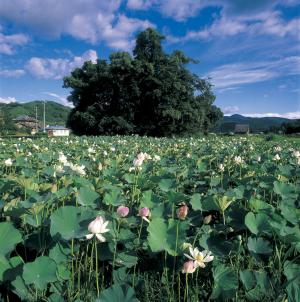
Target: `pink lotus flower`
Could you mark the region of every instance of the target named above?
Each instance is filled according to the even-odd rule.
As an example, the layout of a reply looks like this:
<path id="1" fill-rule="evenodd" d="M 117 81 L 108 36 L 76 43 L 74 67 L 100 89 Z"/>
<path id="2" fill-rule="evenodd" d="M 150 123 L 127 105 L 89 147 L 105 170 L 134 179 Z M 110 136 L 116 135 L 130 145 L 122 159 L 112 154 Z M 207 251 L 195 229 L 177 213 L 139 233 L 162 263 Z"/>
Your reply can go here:
<path id="1" fill-rule="evenodd" d="M 147 217 L 149 217 L 151 213 L 149 208 L 145 207 L 143 208 L 142 208 L 139 210 L 139 214 L 142 218 L 143 219 L 149 223 L 150 222 Z"/>
<path id="2" fill-rule="evenodd" d="M 185 204 L 181 206 L 177 211 L 177 215 L 178 219 L 184 220 L 186 217 L 188 213 L 188 206 Z"/>
<path id="3" fill-rule="evenodd" d="M 128 216 L 129 212 L 129 208 L 125 206 L 119 206 L 117 209 L 117 213 L 119 216 L 124 218 L 124 217 Z"/>
<path id="4" fill-rule="evenodd" d="M 194 273 L 196 269 L 194 265 L 194 263 L 191 259 L 190 261 L 185 262 L 182 269 L 182 273 Z"/>

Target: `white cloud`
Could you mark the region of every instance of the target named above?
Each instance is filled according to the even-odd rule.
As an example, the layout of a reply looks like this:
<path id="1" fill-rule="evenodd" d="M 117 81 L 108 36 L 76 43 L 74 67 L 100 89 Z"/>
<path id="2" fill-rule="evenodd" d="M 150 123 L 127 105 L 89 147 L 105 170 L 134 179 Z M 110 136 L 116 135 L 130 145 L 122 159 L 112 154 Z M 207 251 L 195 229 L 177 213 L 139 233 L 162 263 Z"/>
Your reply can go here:
<path id="1" fill-rule="evenodd" d="M 249 117 L 255 117 L 259 118 L 264 117 L 277 117 L 291 119 L 300 119 L 300 111 L 295 111 L 297 112 L 279 113 L 245 113 L 241 113 L 241 115 Z"/>
<path id="2" fill-rule="evenodd" d="M 16 97 L 0 97 L 0 103 L 8 104 L 10 103 L 14 103 L 18 101 L 14 98 Z"/>
<path id="3" fill-rule="evenodd" d="M 60 103 L 65 106 L 71 107 L 72 108 L 74 107 L 72 103 L 68 101 L 66 96 L 62 96 L 52 92 L 45 92 L 43 93 L 54 98 L 55 99 L 59 100 L 59 104 Z"/>
<path id="4" fill-rule="evenodd" d="M 11 70 L 7 69 L 3 69 L 1 70 L 0 68 L 0 77 L 12 77 L 17 78 L 25 74 L 25 71 L 22 69 Z"/>
<path id="5" fill-rule="evenodd" d="M 151 0 L 128 0 L 127 5 L 127 6 L 129 9 L 138 10 L 145 10 L 149 8 L 153 5 L 155 1 Z"/>
<path id="6" fill-rule="evenodd" d="M 59 59 L 32 57 L 26 64 L 25 68 L 30 74 L 38 78 L 51 79 L 60 79 L 67 75 L 74 69 L 77 67 L 81 67 L 85 61 L 91 61 L 95 63 L 97 59 L 97 55 L 96 51 L 92 50 L 88 50 L 81 56 L 76 56 L 71 59 L 67 59 L 57 58 Z"/>
<path id="7" fill-rule="evenodd" d="M 296 75 L 300 74 L 300 56 L 293 56 L 282 59 L 273 61 L 259 62 L 244 63 L 228 64 L 221 66 L 210 72 L 208 75 L 211 79 L 212 84 L 217 88 L 223 88 L 234 87 L 242 85 L 265 81 L 276 78 L 282 76 L 292 75 Z"/>
<path id="8" fill-rule="evenodd" d="M 237 106 L 228 106 L 222 109 L 222 110 L 225 115 L 230 115 L 234 113 L 237 113 L 239 111 L 239 107 Z"/>
<path id="9" fill-rule="evenodd" d="M 0 1 L 0 17 L 31 29 L 35 33 L 57 38 L 64 34 L 70 35 L 77 39 L 84 40 L 91 43 L 97 43 L 102 42 L 107 43 L 109 47 L 124 50 L 129 50 L 132 45 L 131 41 L 137 31 L 145 29 L 147 27 L 154 27 L 154 25 L 148 21 L 127 17 L 118 13 L 122 0 L 111 0 L 107 1 L 91 0 L 87 1 L 79 0 L 62 0 L 58 1 L 48 0 L 11 0 L 9 1 Z"/>
<path id="10" fill-rule="evenodd" d="M 2 28 L 0 26 L 0 54 L 11 55 L 15 52 L 15 50 L 17 47 L 25 45 L 27 42 L 28 44 L 29 39 L 27 35 L 19 33 L 20 34 L 6 35 L 1 32 Z"/>
<path id="11" fill-rule="evenodd" d="M 155 26 L 153 24 L 146 20 L 145 21 L 133 18 L 129 18 L 124 15 L 118 15 L 118 22 L 113 27 L 109 24 L 102 24 L 102 18 L 98 23 L 102 28 L 101 32 L 103 39 L 107 42 L 108 46 L 115 49 L 130 50 L 134 45 L 134 39 L 132 33 L 136 32 L 139 30 L 144 29 Z"/>
<path id="12" fill-rule="evenodd" d="M 200 10 L 208 6 L 219 5 L 220 1 L 214 0 L 127 0 L 127 8 L 135 10 L 145 10 L 153 8 L 160 12 L 163 16 L 169 17 L 179 22 L 186 21 L 188 18 L 196 16 Z"/>
<path id="13" fill-rule="evenodd" d="M 288 21 L 283 19 L 278 11 L 273 11 L 269 12 L 265 12 L 249 15 L 234 16 L 236 15 L 229 16 L 223 12 L 220 17 L 217 17 L 210 26 L 204 28 L 197 31 L 197 30 L 188 31 L 184 36 L 181 37 L 167 36 L 169 43 L 176 43 L 194 40 L 207 40 L 215 37 L 224 38 L 230 36 L 234 36 L 247 33 L 247 36 L 269 35 L 282 38 L 288 36 L 290 36 L 298 40 L 300 39 L 299 29 L 300 27 L 300 18 L 295 18 Z"/>

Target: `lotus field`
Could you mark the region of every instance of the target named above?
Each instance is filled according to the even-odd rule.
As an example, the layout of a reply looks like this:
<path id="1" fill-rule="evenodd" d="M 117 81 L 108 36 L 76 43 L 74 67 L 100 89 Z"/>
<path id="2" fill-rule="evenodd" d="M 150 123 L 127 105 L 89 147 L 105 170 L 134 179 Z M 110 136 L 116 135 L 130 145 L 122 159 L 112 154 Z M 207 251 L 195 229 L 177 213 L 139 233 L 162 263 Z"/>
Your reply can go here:
<path id="1" fill-rule="evenodd" d="M 114 136 L 116 137 L 84 137 L 25 139 L 1 139 L 0 145 L 0 301 L 108 301 L 152 301 L 300 301 L 300 146 L 291 140 L 283 140 L 279 143 L 255 137 L 223 137 L 215 136 L 203 138 L 165 139 Z"/>

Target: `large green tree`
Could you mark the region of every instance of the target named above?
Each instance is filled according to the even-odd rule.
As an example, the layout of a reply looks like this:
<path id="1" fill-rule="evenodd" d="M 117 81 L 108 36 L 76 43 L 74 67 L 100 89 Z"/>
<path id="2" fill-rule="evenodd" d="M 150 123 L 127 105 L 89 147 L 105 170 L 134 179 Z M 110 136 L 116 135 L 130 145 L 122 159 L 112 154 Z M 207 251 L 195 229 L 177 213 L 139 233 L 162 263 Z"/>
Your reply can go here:
<path id="1" fill-rule="evenodd" d="M 215 99 L 211 85 L 207 80 L 201 79 L 186 68 L 189 63 L 197 63 L 178 50 L 170 54 L 164 53 L 161 42 L 165 38 L 153 29 L 147 29 L 137 36 L 136 45 L 133 51 L 133 56 L 126 52 L 117 52 L 110 55 L 109 62 L 105 60 L 97 60 L 96 64 L 89 61 L 84 63 L 83 68 L 76 68 L 69 76 L 64 78 L 64 87 L 72 89 L 69 99 L 75 105 L 69 116 L 68 124 L 76 134 L 87 134 L 91 135 L 104 134 L 136 134 L 156 136 L 185 135 L 206 132 L 222 115 L 220 109 L 212 105 Z"/>

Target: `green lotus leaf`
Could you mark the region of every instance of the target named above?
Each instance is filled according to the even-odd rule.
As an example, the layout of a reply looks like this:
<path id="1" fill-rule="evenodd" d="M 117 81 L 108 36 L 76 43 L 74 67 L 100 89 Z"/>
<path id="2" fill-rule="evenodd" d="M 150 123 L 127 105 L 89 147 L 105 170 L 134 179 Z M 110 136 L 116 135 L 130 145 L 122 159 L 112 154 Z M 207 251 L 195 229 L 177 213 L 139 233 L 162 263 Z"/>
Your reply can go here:
<path id="1" fill-rule="evenodd" d="M 161 179 L 158 184 L 160 189 L 165 192 L 167 192 L 173 188 L 175 187 L 176 181 L 173 179 L 168 178 L 166 179 Z"/>
<path id="2" fill-rule="evenodd" d="M 148 239 L 148 243 L 152 251 L 155 252 L 163 251 L 165 248 L 167 244 L 166 242 L 167 234 L 168 227 L 164 219 L 160 218 L 153 218 L 150 222 L 148 228 L 148 234 L 149 232 Z"/>
<path id="3" fill-rule="evenodd" d="M 251 212 L 250 212 L 246 215 L 245 220 L 245 224 L 250 231 L 254 234 L 256 235 L 264 233 L 270 234 L 270 226 L 268 222 L 269 218 L 266 214 L 261 213 L 255 214 Z"/>
<path id="4" fill-rule="evenodd" d="M 138 299 L 137 299 L 133 288 L 129 287 L 125 285 L 122 286 L 118 284 L 116 284 L 103 291 L 100 296 L 96 301 L 97 302 L 138 302 Z"/>
<path id="5" fill-rule="evenodd" d="M 12 291 L 18 296 L 19 296 L 22 301 L 34 301 L 34 297 L 32 295 L 29 291 L 25 283 L 24 284 L 24 280 L 20 275 L 16 277 L 16 279 L 11 282 L 12 287 Z"/>
<path id="6" fill-rule="evenodd" d="M 202 196 L 198 193 L 194 193 L 196 194 L 193 194 L 190 200 L 190 205 L 191 203 L 192 208 L 194 211 L 201 210 L 202 210 L 201 197 Z"/>
<path id="7" fill-rule="evenodd" d="M 161 218 L 155 218 L 149 223 L 148 230 L 149 235 L 148 236 L 148 243 L 152 251 L 155 252 L 163 251 L 163 250 L 167 251 L 170 255 L 175 256 L 177 255 L 179 250 L 182 243 L 186 241 L 186 231 L 188 230 L 189 226 L 188 222 L 184 221 L 175 220 L 171 219 L 167 222 Z"/>
<path id="8" fill-rule="evenodd" d="M 22 237 L 20 232 L 9 222 L 1 222 L 0 225 L 0 254 L 5 255 L 9 253 L 15 248 L 16 244 L 17 244 L 22 241 Z"/>
<path id="9" fill-rule="evenodd" d="M 118 253 L 116 260 L 116 264 L 121 265 L 119 266 L 124 266 L 128 268 L 132 267 L 137 263 L 138 259 L 136 256 L 128 254 L 129 253 Z"/>
<path id="10" fill-rule="evenodd" d="M 294 187 L 292 184 L 275 181 L 274 184 L 274 192 L 277 194 L 281 195 L 283 197 L 294 195 L 293 193 L 295 188 Z"/>
<path id="11" fill-rule="evenodd" d="M 23 270 L 23 274 L 22 276 L 24 280 L 27 285 L 34 284 L 34 286 L 39 290 L 43 290 L 47 288 L 48 283 L 57 281 L 56 270 L 57 270 L 57 266 L 55 262 L 55 261 L 46 256 L 41 256 L 37 258 L 36 258 L 34 262 L 30 262 L 25 264 Z"/>
<path id="12" fill-rule="evenodd" d="M 122 190 L 121 189 L 117 187 L 111 186 L 110 190 L 104 194 L 103 202 L 107 205 L 111 205 L 116 206 L 121 205 L 125 203 L 125 199 L 124 198 L 121 194 L 122 194 Z"/>
<path id="13" fill-rule="evenodd" d="M 11 268 L 11 266 L 8 260 L 5 256 L 1 255 L 0 256 L 0 282 L 4 281 L 4 273 Z"/>
<path id="14" fill-rule="evenodd" d="M 99 194 L 91 189 L 87 187 L 82 187 L 81 189 L 80 187 L 79 193 L 77 197 L 78 203 L 82 205 L 83 206 L 87 206 L 96 207 L 97 201 L 99 197 Z"/>
<path id="15" fill-rule="evenodd" d="M 49 257 L 54 260 L 57 264 L 61 263 L 65 263 L 68 259 L 69 255 L 70 255 L 71 251 L 68 247 L 64 247 L 63 244 L 59 243 L 58 243 L 51 249 L 50 249 L 49 253 Z"/>
<path id="16" fill-rule="evenodd" d="M 248 270 L 242 270 L 244 271 L 240 271 L 239 276 L 240 274 L 240 278 L 246 290 L 248 291 L 253 288 L 256 284 L 255 276 L 254 275 L 252 271 Z"/>
<path id="17" fill-rule="evenodd" d="M 159 203 L 159 199 L 157 195 L 152 192 L 154 191 L 150 190 L 144 191 L 140 202 L 140 207 L 144 207 L 153 208 L 154 206 L 155 205 Z"/>
<path id="18" fill-rule="evenodd" d="M 87 227 L 90 221 L 94 219 L 96 215 L 90 210 L 76 207 L 72 206 L 66 206 L 58 209 L 53 212 L 50 218 L 51 220 L 50 233 L 52 237 L 58 240 L 62 239 L 67 241 L 74 238 L 80 238 L 87 234 Z"/>
<path id="19" fill-rule="evenodd" d="M 213 290 L 211 297 L 213 299 L 222 299 L 222 301 L 226 300 L 227 299 L 231 299 L 235 297 L 236 292 L 238 288 L 238 279 L 237 274 L 233 268 L 220 264 L 221 265 L 216 266 L 213 270 L 214 283 Z"/>
<path id="20" fill-rule="evenodd" d="M 273 250 L 268 241 L 260 237 L 258 238 L 254 238 L 250 237 L 249 239 L 248 237 L 248 241 L 247 245 L 249 250 L 250 251 L 256 254 L 266 255 L 270 255 L 271 254 Z"/>
<path id="21" fill-rule="evenodd" d="M 56 293 L 54 293 L 50 295 L 47 301 L 52 302 L 63 302 L 65 301 L 62 296 Z"/>

